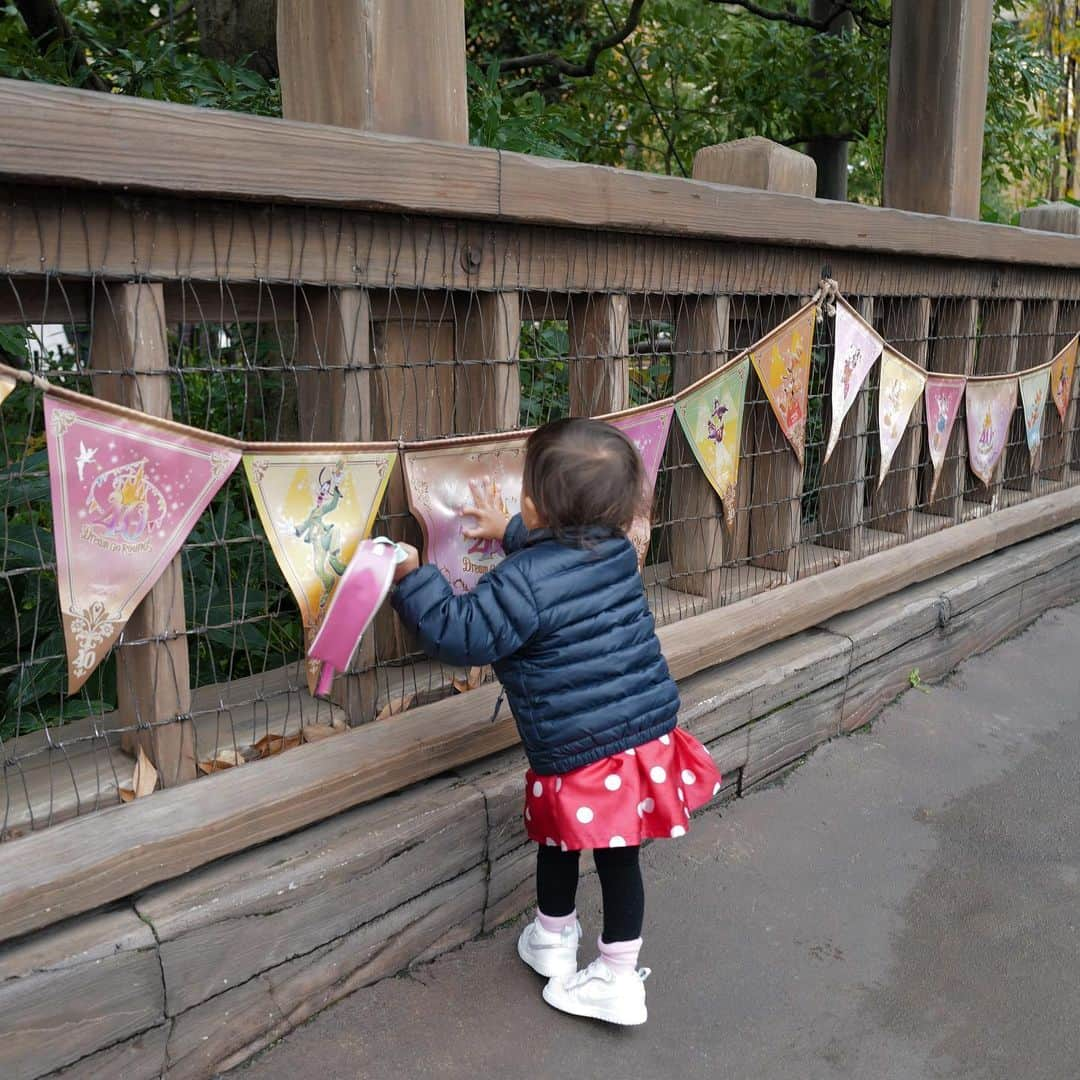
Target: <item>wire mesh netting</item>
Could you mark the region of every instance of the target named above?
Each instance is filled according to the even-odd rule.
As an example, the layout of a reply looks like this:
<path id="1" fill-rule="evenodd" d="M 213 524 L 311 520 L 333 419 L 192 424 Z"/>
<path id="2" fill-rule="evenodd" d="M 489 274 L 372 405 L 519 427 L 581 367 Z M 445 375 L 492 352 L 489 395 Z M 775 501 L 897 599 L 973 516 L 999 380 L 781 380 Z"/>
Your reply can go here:
<path id="1" fill-rule="evenodd" d="M 208 253 L 194 236 L 180 237 L 169 272 L 122 277 L 101 271 L 87 216 L 68 208 L 73 223 L 64 248 L 46 230 L 19 243 L 40 248 L 40 271 L 0 276 L 0 351 L 3 361 L 65 386 L 220 434 L 267 442 L 391 440 L 525 429 L 565 415 L 598 415 L 663 399 L 741 352 L 805 304 L 819 282 L 811 273 L 801 287 L 732 287 L 734 277 L 686 280 L 671 249 L 670 292 L 627 285 L 664 276 L 636 265 L 659 250 L 623 237 L 618 267 L 591 259 L 583 291 L 578 269 L 552 270 L 544 288 L 496 277 L 483 288 L 466 288 L 444 253 L 454 247 L 432 227 L 386 216 L 381 227 L 398 241 L 383 261 L 363 257 L 353 236 L 354 282 L 331 288 L 329 274 L 238 272 L 220 248 Z M 22 386 L 4 402 L 0 542 L 0 651 L 0 839 L 119 801 L 140 745 L 149 748 L 166 786 L 224 769 L 464 690 L 489 674 L 452 671 L 424 657 L 390 614 L 383 612 L 330 702 L 308 694 L 301 616 L 264 535 L 242 469 L 235 472 L 200 519 L 179 554 L 177 607 L 150 633 L 135 624 L 77 694 L 64 695 L 67 664 L 59 610 L 42 395 Z M 933 499 L 924 410 L 918 403 L 884 482 L 879 487 L 879 374 L 876 366 L 844 422 L 838 446 L 826 464 L 834 325 L 827 317 L 816 327 L 807 410 L 805 461 L 800 468 L 754 373 L 747 388 L 735 515 L 731 526 L 676 424 L 669 438 L 655 492 L 653 530 L 643 577 L 658 625 L 725 605 L 1077 482 L 1080 457 L 1075 401 L 1064 421 L 1048 407 L 1041 453 L 1032 463 L 1019 404 L 1005 451 L 989 486 L 968 468 L 965 416 L 959 416 Z M 998 293 L 993 298 L 877 293 L 863 275 L 849 300 L 894 347 L 930 372 L 989 375 L 1013 372 L 1047 361 L 1080 327 L 1080 303 L 1050 296 Z M 374 529 L 397 539 L 420 540 L 396 471 Z M 533 253 L 562 250 L 570 243 L 556 230 L 533 229 L 527 239 Z M 304 233 L 293 231 L 296 265 L 312 265 Z M 80 270 L 71 239 L 84 232 L 87 255 Z"/>

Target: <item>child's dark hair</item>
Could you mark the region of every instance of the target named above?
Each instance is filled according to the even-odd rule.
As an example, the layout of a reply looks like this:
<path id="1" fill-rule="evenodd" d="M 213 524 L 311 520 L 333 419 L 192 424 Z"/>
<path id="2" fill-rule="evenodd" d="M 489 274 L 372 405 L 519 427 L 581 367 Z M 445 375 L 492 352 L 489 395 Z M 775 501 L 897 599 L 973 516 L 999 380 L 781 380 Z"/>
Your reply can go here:
<path id="1" fill-rule="evenodd" d="M 645 479 L 643 464 L 636 448 L 622 432 L 605 422 L 586 418 L 569 418 L 551 422 L 537 429 L 528 439 L 522 491 L 532 499 L 540 516 L 557 535 L 578 527 L 599 526 L 625 531 L 643 508 Z"/>

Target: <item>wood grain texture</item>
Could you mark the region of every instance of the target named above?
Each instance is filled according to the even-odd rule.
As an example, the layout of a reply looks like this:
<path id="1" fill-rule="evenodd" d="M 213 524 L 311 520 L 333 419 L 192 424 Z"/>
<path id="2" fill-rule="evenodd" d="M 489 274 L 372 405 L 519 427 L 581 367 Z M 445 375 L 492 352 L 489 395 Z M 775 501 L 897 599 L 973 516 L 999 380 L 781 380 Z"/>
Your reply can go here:
<path id="1" fill-rule="evenodd" d="M 519 352 L 522 314 L 520 293 L 505 291 L 491 293 L 474 292 L 457 296 L 454 311 L 456 338 L 454 407 L 456 432 L 468 434 L 512 430 L 521 426 Z"/>
<path id="2" fill-rule="evenodd" d="M 1043 233 L 1036 240 L 1028 230 L 720 185 L 395 136 L 373 134 L 0 79 L 0 143 L 8 150 L 0 161 L 0 176 L 16 181 L 109 186 L 117 189 L 386 209 L 538 222 L 563 226 L 612 229 L 805 246 L 1072 268 L 1080 265 L 1080 246 L 1075 238 Z"/>
<path id="3" fill-rule="evenodd" d="M 604 293 L 571 297 L 568 322 L 569 342 L 569 390 L 571 414 L 577 416 L 597 416 L 626 409 L 629 404 L 629 318 L 628 301 L 625 295 Z"/>
<path id="4" fill-rule="evenodd" d="M 11 937 L 130 894 L 201 865 L 515 744 L 517 731 L 508 715 L 491 720 L 499 689 L 490 685 L 315 744 L 306 745 L 253 767 L 206 778 L 199 785 L 162 792 L 128 806 L 115 807 L 6 844 L 0 850 L 0 935 Z M 674 676 L 680 679 L 811 627 L 828 618 L 1080 518 L 1080 489 L 1067 489 L 860 560 L 837 573 L 827 572 L 661 629 L 660 639 Z"/>
<path id="5" fill-rule="evenodd" d="M 93 916 L 49 931 L 0 950 L 0 1074 L 11 1080 L 30 1080 L 162 1023 L 164 994 L 153 934 L 129 908 Z"/>
<path id="6" fill-rule="evenodd" d="M 190 713 L 191 695 L 185 615 L 182 558 L 177 554 L 129 618 L 116 653 L 117 714 L 127 730 L 120 739 L 124 750 L 134 755 L 140 746 L 157 768 L 163 788 L 189 781 L 196 777 L 194 737 L 190 720 L 163 721 Z M 90 353 L 93 395 L 164 419 L 172 419 L 166 318 L 162 285 L 143 282 L 102 285 L 95 291 Z"/>
<path id="7" fill-rule="evenodd" d="M 51 1073 L 41 1080 L 158 1080 L 164 1068 L 166 1044 L 170 1028 L 168 1024 L 162 1024 L 122 1042 L 92 1054 L 57 1072 Z"/>

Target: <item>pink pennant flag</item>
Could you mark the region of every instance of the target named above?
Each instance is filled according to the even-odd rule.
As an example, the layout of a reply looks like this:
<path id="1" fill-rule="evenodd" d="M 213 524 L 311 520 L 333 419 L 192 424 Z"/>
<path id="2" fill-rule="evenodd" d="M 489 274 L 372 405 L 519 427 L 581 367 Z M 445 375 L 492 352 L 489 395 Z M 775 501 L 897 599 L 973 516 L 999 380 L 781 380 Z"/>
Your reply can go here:
<path id="1" fill-rule="evenodd" d="M 1017 404 L 1018 382 L 1015 376 L 998 379 L 974 380 L 968 382 L 966 408 L 970 464 L 973 472 L 988 486 L 992 481 L 994 470 L 1006 445 L 1011 420 Z"/>
<path id="2" fill-rule="evenodd" d="M 831 400 L 832 406 L 831 428 L 825 458 L 826 463 L 838 442 L 843 422 L 856 399 L 870 370 L 882 353 L 883 340 L 869 325 L 851 311 L 843 302 L 839 301 L 836 306 L 835 327 L 835 350 L 832 374 Z"/>
<path id="3" fill-rule="evenodd" d="M 933 470 L 933 477 L 930 494 L 932 500 L 939 480 L 941 467 L 944 462 L 953 429 L 964 394 L 966 379 L 962 376 L 928 375 L 924 389 L 926 418 L 930 456 Z"/>
<path id="4" fill-rule="evenodd" d="M 636 447 L 644 465 L 646 476 L 645 501 L 650 507 L 675 405 L 669 403 L 648 408 L 640 408 L 622 416 L 607 417 L 607 421 L 624 433 Z M 638 552 L 639 564 L 643 566 L 651 535 L 651 516 L 643 515 L 635 519 L 627 535 Z"/>
<path id="5" fill-rule="evenodd" d="M 461 518 L 461 510 L 474 504 L 469 484 L 487 482 L 508 516 L 519 511 L 526 438 L 523 434 L 495 436 L 405 451 L 403 462 L 409 506 L 424 532 L 424 560 L 437 566 L 457 594 L 471 591 L 486 573 L 501 561 L 505 554 L 499 541 L 466 539 L 462 531 L 473 524 L 472 518 Z"/>
<path id="6" fill-rule="evenodd" d="M 115 413 L 89 404 L 75 404 L 46 396 L 44 403 L 60 604 L 69 664 L 69 694 L 78 690 L 120 636 L 128 619 L 179 550 L 200 515 L 240 461 L 240 453 L 215 441 L 162 424 Z"/>

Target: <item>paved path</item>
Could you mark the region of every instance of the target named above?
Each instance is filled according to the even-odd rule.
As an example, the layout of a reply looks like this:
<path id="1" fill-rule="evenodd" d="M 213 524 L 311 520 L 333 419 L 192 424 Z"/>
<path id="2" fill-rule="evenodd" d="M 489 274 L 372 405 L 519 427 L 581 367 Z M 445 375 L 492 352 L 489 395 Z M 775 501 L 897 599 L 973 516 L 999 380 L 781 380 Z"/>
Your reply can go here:
<path id="1" fill-rule="evenodd" d="M 619 1030 L 556 1014 L 540 1001 L 541 982 L 514 957 L 515 927 L 507 927 L 406 976 L 384 981 L 330 1008 L 253 1062 L 242 1080 L 423 1080 L 740 1078 L 918 1080 L 925 1078 L 1067 1080 L 1080 1076 L 1080 606 L 1051 612 L 1026 633 L 967 663 L 941 685 L 904 695 L 866 732 L 826 745 L 783 782 L 697 819 L 687 839 L 648 847 L 645 963 L 654 969 L 648 985 L 650 1021 L 643 1029 Z M 591 875 L 580 898 L 587 936 L 598 928 L 598 889 Z"/>

